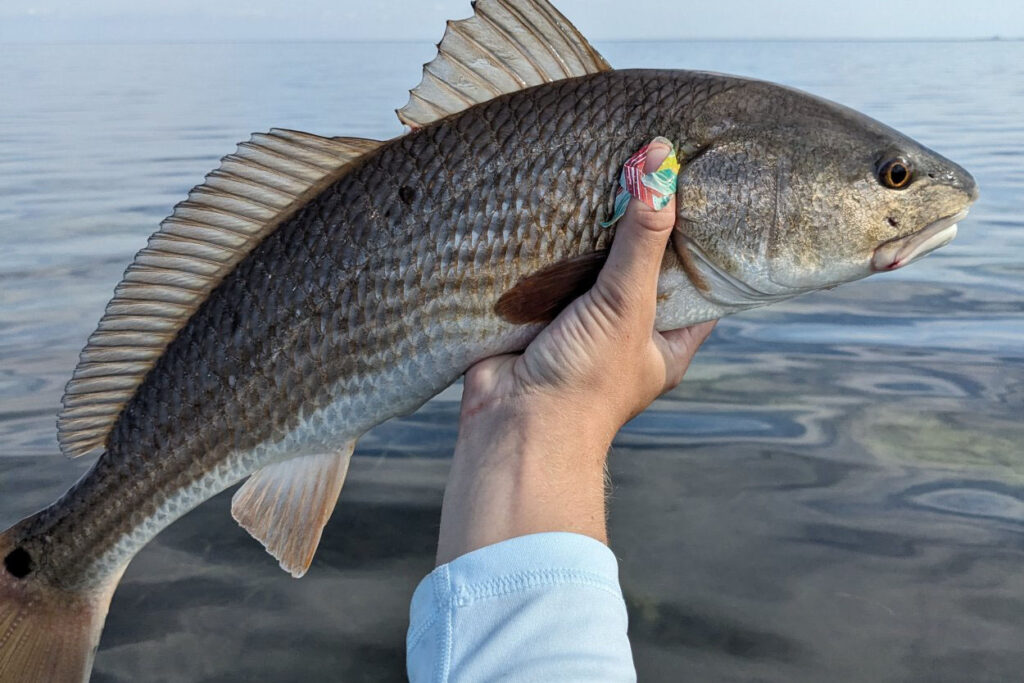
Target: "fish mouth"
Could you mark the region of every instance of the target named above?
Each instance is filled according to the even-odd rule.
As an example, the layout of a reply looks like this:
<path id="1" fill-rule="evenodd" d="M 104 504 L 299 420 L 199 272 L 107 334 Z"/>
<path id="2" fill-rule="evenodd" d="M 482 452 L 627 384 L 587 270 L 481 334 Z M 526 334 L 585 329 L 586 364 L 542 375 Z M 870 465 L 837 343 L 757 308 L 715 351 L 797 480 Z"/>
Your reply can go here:
<path id="1" fill-rule="evenodd" d="M 872 258 L 871 265 L 873 272 L 884 272 L 898 269 L 948 244 L 957 236 L 958 222 L 968 215 L 968 210 L 966 209 L 956 214 L 938 219 L 919 231 L 907 236 L 888 241 L 876 248 Z"/>

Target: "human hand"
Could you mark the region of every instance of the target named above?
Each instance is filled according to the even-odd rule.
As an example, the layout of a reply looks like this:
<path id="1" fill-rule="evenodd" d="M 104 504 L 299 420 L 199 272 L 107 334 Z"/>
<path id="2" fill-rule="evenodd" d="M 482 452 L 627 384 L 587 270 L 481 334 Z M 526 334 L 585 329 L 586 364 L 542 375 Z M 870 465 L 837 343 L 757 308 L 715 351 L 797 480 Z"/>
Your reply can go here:
<path id="1" fill-rule="evenodd" d="M 696 351 L 713 329 L 715 321 L 659 334 L 654 328 L 658 279 L 669 236 L 675 224 L 675 195 L 660 212 L 633 199 L 621 221 L 607 261 L 592 289 L 572 303 L 522 353 L 493 357 L 474 365 L 466 374 L 463 392 L 463 416 L 503 406 L 518 410 L 553 411 L 574 421 L 608 433 L 609 440 L 624 423 L 647 408 L 654 399 L 679 384 Z M 645 173 L 656 170 L 672 150 L 663 138 L 656 138 L 649 147 Z"/>
<path id="2" fill-rule="evenodd" d="M 465 375 L 459 436 L 443 507 L 438 553 L 439 564 L 486 545 L 522 535 L 546 531 L 573 531 L 605 541 L 604 466 L 611 440 L 621 426 L 681 380 L 697 349 L 711 332 L 714 321 L 661 334 L 654 329 L 658 277 L 675 218 L 675 195 L 660 212 L 633 199 L 619 224 L 608 258 L 593 288 L 568 306 L 522 353 L 495 357 L 477 363 Z M 654 172 L 671 151 L 669 145 L 657 139 L 650 145 L 645 172 Z"/>

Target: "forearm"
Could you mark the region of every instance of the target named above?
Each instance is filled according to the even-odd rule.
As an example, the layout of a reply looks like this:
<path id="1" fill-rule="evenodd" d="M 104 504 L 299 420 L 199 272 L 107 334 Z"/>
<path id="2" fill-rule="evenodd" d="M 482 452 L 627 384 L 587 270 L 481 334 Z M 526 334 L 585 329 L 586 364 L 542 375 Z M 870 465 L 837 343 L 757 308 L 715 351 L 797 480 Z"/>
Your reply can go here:
<path id="1" fill-rule="evenodd" d="M 606 543 L 605 460 L 615 430 L 597 420 L 583 420 L 577 411 L 565 406 L 500 404 L 464 411 L 443 506 L 437 560 L 440 565 L 471 551 L 505 540 L 535 533 L 560 531 L 582 534 Z"/>

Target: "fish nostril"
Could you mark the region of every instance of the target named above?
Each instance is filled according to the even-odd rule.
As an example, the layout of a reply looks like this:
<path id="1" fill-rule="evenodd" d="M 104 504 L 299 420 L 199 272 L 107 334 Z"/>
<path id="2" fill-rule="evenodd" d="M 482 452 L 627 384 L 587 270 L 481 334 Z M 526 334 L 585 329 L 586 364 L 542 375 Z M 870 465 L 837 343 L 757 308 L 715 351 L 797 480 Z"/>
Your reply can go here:
<path id="1" fill-rule="evenodd" d="M 23 579 L 34 570 L 34 563 L 30 554 L 23 547 L 17 547 L 8 554 L 3 560 L 6 571 L 16 578 Z"/>
<path id="2" fill-rule="evenodd" d="M 901 225 L 898 219 L 894 217 L 891 216 L 887 218 L 889 225 L 895 228 L 897 228 Z"/>
<path id="3" fill-rule="evenodd" d="M 938 177 L 936 173 L 933 171 L 927 174 L 929 178 L 934 179 L 935 179 Z"/>

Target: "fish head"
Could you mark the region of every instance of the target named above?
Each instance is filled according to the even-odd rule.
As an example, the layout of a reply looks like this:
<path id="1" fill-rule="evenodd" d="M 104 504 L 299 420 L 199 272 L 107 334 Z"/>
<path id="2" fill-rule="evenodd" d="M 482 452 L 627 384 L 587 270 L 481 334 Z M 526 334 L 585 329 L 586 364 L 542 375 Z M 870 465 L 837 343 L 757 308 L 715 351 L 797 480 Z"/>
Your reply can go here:
<path id="1" fill-rule="evenodd" d="M 697 121 L 698 143 L 680 174 L 677 207 L 679 219 L 673 241 L 691 280 L 709 300 L 731 307 L 750 307 L 862 278 L 873 273 L 897 269 L 950 242 L 956 234 L 956 225 L 979 195 L 975 180 L 962 167 L 889 127 L 846 107 L 791 89 L 762 82 L 747 82 L 712 99 Z"/>

